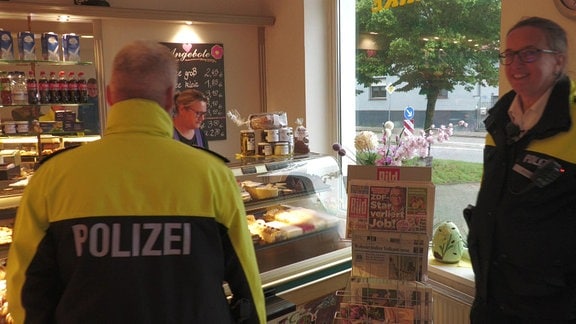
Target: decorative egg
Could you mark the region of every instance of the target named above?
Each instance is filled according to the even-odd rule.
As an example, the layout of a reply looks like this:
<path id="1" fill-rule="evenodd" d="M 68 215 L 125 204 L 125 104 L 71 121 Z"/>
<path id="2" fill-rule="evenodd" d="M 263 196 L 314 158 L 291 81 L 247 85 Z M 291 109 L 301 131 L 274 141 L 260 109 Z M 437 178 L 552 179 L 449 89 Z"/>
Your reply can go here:
<path id="1" fill-rule="evenodd" d="M 432 243 L 433 255 L 436 260 L 445 263 L 458 263 L 462 257 L 462 254 L 464 250 L 464 241 L 458 228 L 452 221 L 445 221 L 439 226 L 437 228 L 434 233 Z"/>

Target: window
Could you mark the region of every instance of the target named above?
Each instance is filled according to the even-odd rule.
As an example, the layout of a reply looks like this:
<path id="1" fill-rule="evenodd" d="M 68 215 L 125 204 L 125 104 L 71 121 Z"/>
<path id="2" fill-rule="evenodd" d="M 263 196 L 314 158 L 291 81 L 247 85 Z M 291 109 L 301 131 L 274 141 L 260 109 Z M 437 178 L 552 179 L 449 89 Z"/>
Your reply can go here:
<path id="1" fill-rule="evenodd" d="M 448 99 L 448 91 L 446 89 L 442 89 L 441 91 L 440 89 L 440 92 L 438 96 L 438 99 Z"/>
<path id="2" fill-rule="evenodd" d="M 491 0 L 490 11 L 479 17 L 467 8 L 462 8 L 458 2 L 412 1 L 401 2 L 364 0 L 339 0 L 340 24 L 340 68 L 341 96 L 340 100 L 341 142 L 349 151 L 354 149 L 354 136 L 358 131 L 369 129 L 382 136 L 382 124 L 389 120 L 395 124 L 395 132 L 400 132 L 406 107 L 414 107 L 414 128 L 423 130 L 426 125 L 446 125 L 463 120 L 469 127 L 455 127 L 455 133 L 448 144 L 433 144 L 430 151 L 434 160 L 455 160 L 482 163 L 482 153 L 485 131 L 483 125 L 486 109 L 491 107 L 498 95 L 498 52 L 500 32 L 500 0 Z M 457 195 L 450 191 L 450 187 L 437 184 L 434 225 L 446 220 L 455 222 L 465 238 L 468 231 L 462 216 L 462 209 L 469 203 L 474 204 L 479 186 L 479 179 L 477 184 L 456 184 Z M 492 86 L 464 83 L 480 60 L 494 58 L 494 71 L 482 70 L 481 79 L 491 79 Z M 441 15 L 447 12 L 450 17 L 438 17 L 438 21 L 454 21 L 454 25 L 435 28 L 422 18 L 433 14 Z M 433 119 L 427 121 L 428 94 L 436 92 L 436 96 Z M 352 160 L 346 158 L 341 160 L 344 174 Z M 346 31 L 356 29 L 355 39 L 350 40 Z M 494 51 L 476 57 L 479 47 L 484 51 Z M 390 91 L 385 88 L 391 83 L 396 87 Z M 386 22 L 403 22 L 396 25 L 386 25 Z M 386 82 L 381 82 L 378 76 L 385 76 Z M 430 31 L 429 35 L 420 34 L 422 30 Z M 484 25 L 481 31 L 473 26 Z M 428 10 L 426 15 L 420 14 L 423 9 Z M 386 100 L 385 104 L 379 104 L 378 100 Z M 396 7 L 384 8 L 395 3 Z M 348 14 L 355 9 L 356 15 Z M 348 109 L 355 104 L 355 109 Z M 350 91 L 353 86 L 356 91 Z"/>
<path id="3" fill-rule="evenodd" d="M 387 95 L 386 85 L 375 85 L 370 87 L 370 99 L 374 100 L 377 99 L 386 99 Z"/>

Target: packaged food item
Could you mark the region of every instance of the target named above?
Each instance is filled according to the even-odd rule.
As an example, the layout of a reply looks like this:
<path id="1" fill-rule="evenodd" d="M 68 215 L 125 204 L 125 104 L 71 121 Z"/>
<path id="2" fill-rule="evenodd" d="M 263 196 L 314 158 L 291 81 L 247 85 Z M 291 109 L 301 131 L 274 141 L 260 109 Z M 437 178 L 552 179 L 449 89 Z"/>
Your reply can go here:
<path id="1" fill-rule="evenodd" d="M 58 34 L 53 32 L 46 32 L 41 35 L 41 39 L 42 57 L 43 60 L 54 61 L 60 61 L 59 52 L 59 45 Z"/>
<path id="2" fill-rule="evenodd" d="M 250 128 L 255 130 L 266 129 L 278 129 L 283 127 L 287 127 L 287 116 L 286 112 L 273 112 L 269 113 L 253 114 L 249 115 L 249 124 Z"/>
<path id="3" fill-rule="evenodd" d="M 16 129 L 16 123 L 12 121 L 8 121 L 4 122 L 4 133 L 8 135 L 11 134 L 16 134 L 17 130 Z"/>
<path id="4" fill-rule="evenodd" d="M 15 121 L 16 128 L 16 132 L 19 134 L 27 134 L 29 131 L 29 122 L 27 121 L 17 121 L 16 123 Z"/>
<path id="5" fill-rule="evenodd" d="M 1 72 L 0 73 L 0 92 L 1 104 L 4 105 L 11 105 L 12 103 L 12 85 L 11 74 L 8 73 L 4 71 L 3 71 Z"/>
<path id="6" fill-rule="evenodd" d="M 55 121 L 41 121 L 43 122 L 39 122 L 39 125 L 42 130 L 42 132 L 46 133 L 50 133 L 53 129 L 55 124 Z"/>
<path id="7" fill-rule="evenodd" d="M 279 141 L 283 142 L 287 142 L 289 147 L 289 153 L 290 155 L 294 153 L 294 139 L 293 128 L 291 127 L 286 127 L 279 129 Z"/>
<path id="8" fill-rule="evenodd" d="M 256 154 L 255 138 L 255 134 L 254 130 L 241 130 L 241 134 L 240 138 L 241 144 L 241 154 L 244 156 L 252 156 Z"/>
<path id="9" fill-rule="evenodd" d="M 12 76 L 11 79 L 12 103 L 16 105 L 24 105 L 28 104 L 27 88 L 26 83 L 26 78 L 24 72 L 19 71 L 10 72 Z"/>
<path id="10" fill-rule="evenodd" d="M 80 62 L 80 36 L 72 33 L 62 35 L 62 41 L 63 61 L 67 61 Z"/>
<path id="11" fill-rule="evenodd" d="M 285 156 L 290 154 L 289 142 L 278 142 L 274 144 L 274 155 L 277 156 Z"/>
<path id="12" fill-rule="evenodd" d="M 260 142 L 262 143 L 258 143 L 258 149 L 257 154 L 260 156 L 268 156 L 272 155 L 272 147 L 270 143 L 264 142 Z"/>
<path id="13" fill-rule="evenodd" d="M 23 32 L 19 32 L 18 35 L 19 59 L 22 60 L 36 60 L 35 45 L 34 33 L 29 31 L 25 31 Z"/>
<path id="14" fill-rule="evenodd" d="M 266 142 L 271 143 L 278 142 L 279 140 L 279 134 L 278 129 L 267 129 L 263 130 L 263 132 L 265 134 L 265 138 L 264 136 Z"/>
<path id="15" fill-rule="evenodd" d="M 35 77 L 34 73 L 31 69 L 28 73 L 28 77 L 26 81 L 27 95 L 28 103 L 31 104 L 36 104 L 39 102 L 38 93 L 38 82 Z"/>
<path id="16" fill-rule="evenodd" d="M 0 29 L 0 59 L 9 60 L 13 60 L 14 58 L 14 54 L 13 41 L 12 36 L 10 31 L 5 31 L 7 30 Z"/>
<path id="17" fill-rule="evenodd" d="M 309 136 L 308 131 L 304 125 L 304 120 L 301 118 L 297 118 L 296 123 L 298 125 L 294 134 L 294 146 L 293 153 L 300 154 L 306 154 L 310 152 L 309 145 Z"/>
<path id="18" fill-rule="evenodd" d="M 293 132 L 293 128 L 291 127 L 285 127 L 278 130 L 279 134 L 279 141 L 288 142 L 293 142 L 294 138 Z"/>

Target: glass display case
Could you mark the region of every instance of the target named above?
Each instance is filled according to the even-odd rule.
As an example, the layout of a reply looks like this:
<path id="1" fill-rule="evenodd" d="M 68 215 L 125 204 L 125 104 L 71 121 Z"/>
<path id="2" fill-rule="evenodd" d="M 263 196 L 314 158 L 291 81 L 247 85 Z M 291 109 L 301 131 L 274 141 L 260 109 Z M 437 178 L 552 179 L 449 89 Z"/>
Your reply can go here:
<path id="1" fill-rule="evenodd" d="M 309 290 L 317 283 L 349 271 L 351 250 L 349 241 L 344 239 L 346 216 L 346 197 L 345 184 L 339 165 L 334 157 L 311 153 L 287 159 L 245 159 L 240 162 L 230 163 L 230 167 L 242 189 L 249 225 L 253 238 L 264 289 L 280 295 L 289 291 L 312 299 L 315 293 L 330 292 L 341 288 L 338 284 L 329 284 L 321 290 L 313 288 L 314 292 Z M 293 300 L 298 304 L 301 300 Z"/>

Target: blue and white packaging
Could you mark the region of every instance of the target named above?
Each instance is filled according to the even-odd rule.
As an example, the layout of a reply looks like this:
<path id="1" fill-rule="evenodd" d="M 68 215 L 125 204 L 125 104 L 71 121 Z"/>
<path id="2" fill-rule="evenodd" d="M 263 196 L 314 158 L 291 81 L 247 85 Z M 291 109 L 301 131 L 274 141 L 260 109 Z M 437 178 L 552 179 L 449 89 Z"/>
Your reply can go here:
<path id="1" fill-rule="evenodd" d="M 19 57 L 20 60 L 36 60 L 35 48 L 35 44 L 34 33 L 29 31 L 25 31 L 23 32 L 19 32 L 18 35 Z"/>
<path id="2" fill-rule="evenodd" d="M 46 32 L 41 35 L 42 59 L 50 61 L 60 61 L 59 52 L 59 41 L 57 33 L 50 32 Z"/>
<path id="3" fill-rule="evenodd" d="M 64 34 L 62 37 L 63 61 L 72 61 L 76 62 L 80 61 L 80 36 L 73 33 L 69 34 Z"/>
<path id="4" fill-rule="evenodd" d="M 15 59 L 14 58 L 14 54 L 13 41 L 12 36 L 10 31 L 6 31 L 2 29 L 0 29 L 0 59 L 11 60 Z"/>

